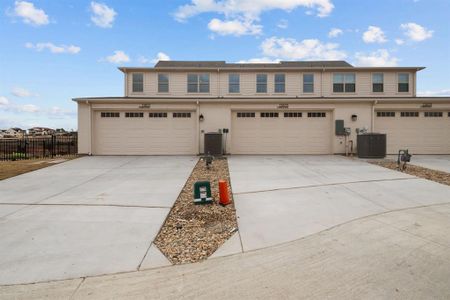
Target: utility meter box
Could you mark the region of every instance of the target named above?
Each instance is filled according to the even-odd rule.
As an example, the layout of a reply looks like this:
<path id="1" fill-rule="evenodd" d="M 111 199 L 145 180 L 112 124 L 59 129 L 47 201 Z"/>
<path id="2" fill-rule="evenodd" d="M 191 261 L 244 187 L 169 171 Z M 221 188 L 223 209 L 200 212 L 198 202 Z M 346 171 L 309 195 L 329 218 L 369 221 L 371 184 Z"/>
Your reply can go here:
<path id="1" fill-rule="evenodd" d="M 194 183 L 194 203 L 197 204 L 203 204 L 212 203 L 213 201 L 211 194 L 211 189 L 210 182 L 208 181 L 198 181 Z"/>
<path id="2" fill-rule="evenodd" d="M 338 136 L 342 136 L 346 135 L 344 125 L 344 120 L 335 120 L 335 135 Z"/>

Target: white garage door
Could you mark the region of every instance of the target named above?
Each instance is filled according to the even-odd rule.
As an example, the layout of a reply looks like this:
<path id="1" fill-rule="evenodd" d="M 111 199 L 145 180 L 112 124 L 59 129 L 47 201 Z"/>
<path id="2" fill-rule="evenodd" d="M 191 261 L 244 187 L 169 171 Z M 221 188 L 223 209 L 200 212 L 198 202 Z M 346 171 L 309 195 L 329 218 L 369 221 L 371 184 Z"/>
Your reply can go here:
<path id="1" fill-rule="evenodd" d="M 193 154 L 197 154 L 195 127 L 196 129 L 195 116 L 195 112 L 116 112 L 100 111 L 95 113 L 94 134 L 94 154 L 105 155 L 162 155 Z"/>
<path id="2" fill-rule="evenodd" d="M 231 150 L 233 154 L 332 154 L 331 137 L 332 132 L 331 121 L 331 112 L 320 111 L 258 112 L 241 111 L 243 112 L 233 112 L 232 121 L 232 148 Z"/>
<path id="3" fill-rule="evenodd" d="M 408 111 L 376 111 L 375 132 L 387 133 L 387 152 L 390 154 L 397 154 L 398 150 L 403 149 L 409 149 L 412 154 L 450 154 L 450 118 L 447 112 L 440 111 L 430 112 Z"/>

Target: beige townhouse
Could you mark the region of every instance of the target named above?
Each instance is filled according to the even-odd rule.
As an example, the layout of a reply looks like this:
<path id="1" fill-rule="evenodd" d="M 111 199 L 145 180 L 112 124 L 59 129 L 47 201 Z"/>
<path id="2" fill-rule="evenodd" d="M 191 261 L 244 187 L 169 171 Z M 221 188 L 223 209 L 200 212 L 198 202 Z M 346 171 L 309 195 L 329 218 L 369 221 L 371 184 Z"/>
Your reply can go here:
<path id="1" fill-rule="evenodd" d="M 204 152 L 204 134 L 210 132 L 224 132 L 223 138 L 226 152 L 232 154 L 327 154 L 344 153 L 347 145 L 352 142 L 356 150 L 356 135 L 361 131 L 387 133 L 387 153 L 396 153 L 400 149 L 408 149 L 414 154 L 450 154 L 450 97 L 416 97 L 416 73 L 424 67 L 355 67 L 343 61 L 294 61 L 275 63 L 227 63 L 223 61 L 160 61 L 153 68 L 130 67 L 119 68 L 124 74 L 124 97 L 97 97 L 72 99 L 78 103 L 78 121 L 79 153 L 99 155 L 135 155 L 198 154 Z M 336 133 L 336 121 L 342 122 L 351 134 L 347 137 Z"/>

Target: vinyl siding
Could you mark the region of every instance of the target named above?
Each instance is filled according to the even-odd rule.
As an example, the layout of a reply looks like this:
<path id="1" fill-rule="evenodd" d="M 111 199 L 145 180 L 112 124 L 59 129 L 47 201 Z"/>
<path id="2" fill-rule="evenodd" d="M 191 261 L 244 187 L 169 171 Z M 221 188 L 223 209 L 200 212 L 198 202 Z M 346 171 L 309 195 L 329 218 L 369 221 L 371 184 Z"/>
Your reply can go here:
<path id="1" fill-rule="evenodd" d="M 408 97 L 415 96 L 415 73 L 410 72 L 410 88 L 408 93 L 399 93 L 397 90 L 397 76 L 398 72 L 383 72 L 384 76 L 384 92 L 380 93 L 376 93 L 372 92 L 372 72 L 323 72 L 284 72 L 281 70 L 278 72 L 249 72 L 245 71 L 237 72 L 230 72 L 222 71 L 218 74 L 217 72 L 209 72 L 210 76 L 210 93 L 187 93 L 187 73 L 204 73 L 202 72 L 161 72 L 169 76 L 169 93 L 158 93 L 158 72 L 144 72 L 144 91 L 141 93 L 132 93 L 132 72 L 128 73 L 126 77 L 127 82 L 126 87 L 126 96 L 141 97 L 223 97 L 272 97 L 276 96 L 285 97 L 394 97 Z M 353 93 L 333 93 L 333 77 L 334 73 L 355 73 L 356 77 L 356 91 Z M 231 73 L 240 75 L 240 93 L 228 93 L 228 75 Z M 285 93 L 274 93 L 274 76 L 278 73 L 285 74 L 286 80 Z M 314 93 L 303 93 L 303 73 L 314 73 Z M 267 93 L 256 93 L 256 74 L 268 74 Z"/>

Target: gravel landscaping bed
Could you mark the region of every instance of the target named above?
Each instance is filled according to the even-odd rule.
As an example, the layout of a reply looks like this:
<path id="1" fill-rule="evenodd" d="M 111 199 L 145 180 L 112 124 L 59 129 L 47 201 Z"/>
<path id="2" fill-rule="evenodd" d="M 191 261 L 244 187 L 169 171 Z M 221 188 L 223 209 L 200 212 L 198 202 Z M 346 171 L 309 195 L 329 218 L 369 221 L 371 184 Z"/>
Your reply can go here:
<path id="1" fill-rule="evenodd" d="M 218 204 L 219 200 L 218 180 L 224 180 L 228 182 L 230 200 L 232 200 L 231 186 L 230 184 L 228 166 L 226 158 L 220 158 L 213 161 L 209 169 L 206 168 L 205 162 L 201 159 L 197 163 L 169 214 L 164 224 L 154 242 L 155 244 L 173 264 L 178 264 L 195 262 L 203 260 L 210 256 L 220 246 L 237 231 L 237 223 L 235 210 L 233 200 L 232 203 L 224 207 Z M 214 201 L 212 204 L 193 204 L 193 186 L 196 181 L 202 181 L 207 180 L 211 182 L 211 190 Z"/>
<path id="2" fill-rule="evenodd" d="M 443 172 L 413 165 L 408 164 L 404 173 L 405 173 L 430 180 L 443 184 L 450 185 L 450 173 Z M 370 161 L 370 163 L 388 168 L 394 170 L 398 170 L 396 161 L 388 160 L 384 160 L 380 161 Z"/>

